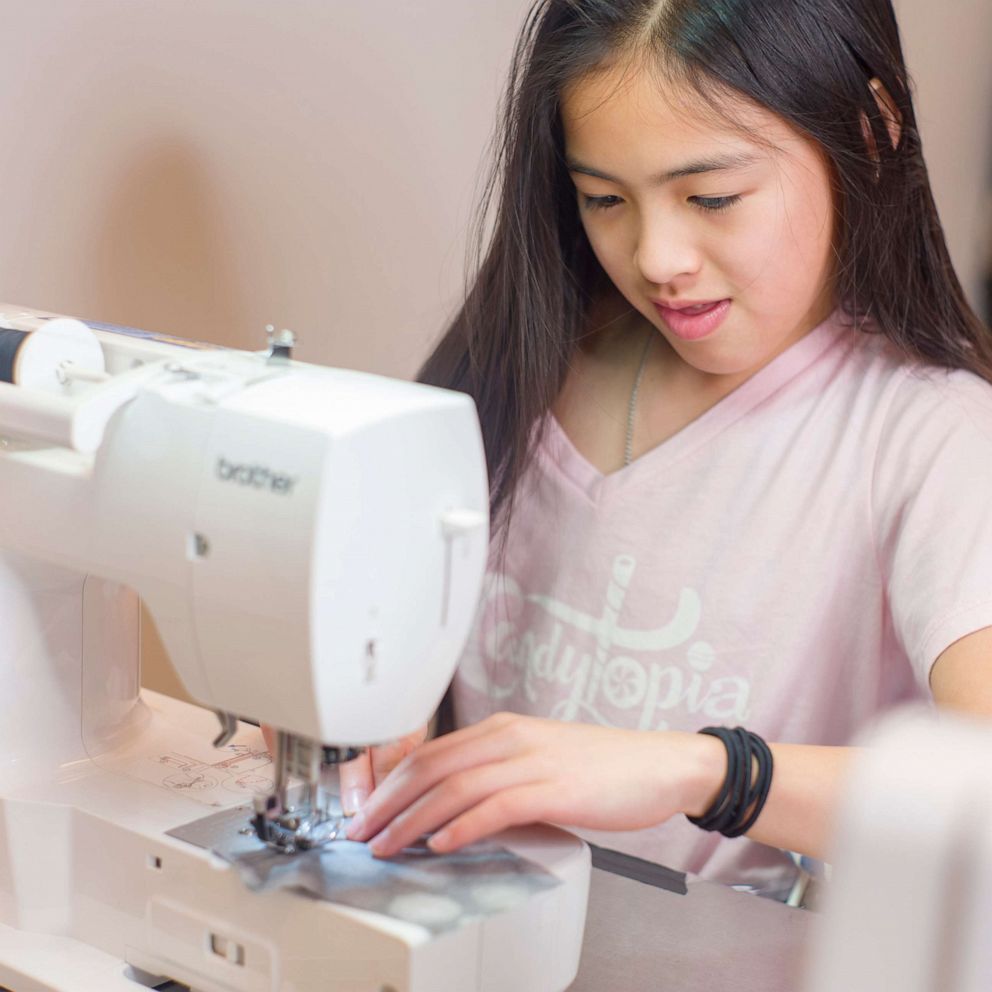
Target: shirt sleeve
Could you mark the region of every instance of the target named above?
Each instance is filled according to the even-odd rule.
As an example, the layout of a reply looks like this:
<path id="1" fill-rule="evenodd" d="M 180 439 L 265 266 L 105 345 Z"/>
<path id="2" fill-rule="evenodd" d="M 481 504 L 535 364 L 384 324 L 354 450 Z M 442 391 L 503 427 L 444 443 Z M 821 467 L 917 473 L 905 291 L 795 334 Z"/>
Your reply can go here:
<path id="1" fill-rule="evenodd" d="M 871 508 L 876 549 L 894 629 L 921 685 L 928 690 L 931 666 L 950 644 L 974 631 L 992 625 L 992 386 L 969 372 L 917 368 L 909 370 L 894 393 L 879 434 L 871 488 Z"/>

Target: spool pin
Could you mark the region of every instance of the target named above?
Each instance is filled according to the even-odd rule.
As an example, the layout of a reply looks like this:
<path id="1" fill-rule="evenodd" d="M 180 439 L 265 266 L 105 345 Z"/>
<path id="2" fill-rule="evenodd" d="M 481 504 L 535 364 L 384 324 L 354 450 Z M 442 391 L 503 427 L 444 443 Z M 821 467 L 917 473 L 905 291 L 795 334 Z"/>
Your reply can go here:
<path id="1" fill-rule="evenodd" d="M 103 351 L 93 331 L 80 321 L 70 318 L 54 318 L 35 330 L 23 331 L 7 327 L 0 327 L 0 380 L 19 386 L 64 395 L 70 391 L 74 380 L 89 382 L 102 381 L 106 376 Z"/>

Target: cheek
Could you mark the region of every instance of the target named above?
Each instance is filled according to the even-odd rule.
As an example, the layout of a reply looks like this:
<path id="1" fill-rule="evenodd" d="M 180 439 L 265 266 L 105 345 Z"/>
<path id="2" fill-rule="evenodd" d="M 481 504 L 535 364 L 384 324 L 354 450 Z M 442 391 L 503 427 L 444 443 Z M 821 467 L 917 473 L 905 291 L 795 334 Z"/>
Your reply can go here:
<path id="1" fill-rule="evenodd" d="M 803 169 L 782 187 L 780 211 L 783 249 L 794 256 L 794 262 L 819 276 L 826 260 L 830 257 L 833 240 L 834 210 L 832 194 L 827 176 L 814 167 Z"/>
<path id="2" fill-rule="evenodd" d="M 740 291 L 753 286 L 766 284 L 783 262 L 783 236 L 787 229 L 778 201 L 773 197 L 757 197 L 736 215 L 728 214 L 710 233 L 706 240 L 704 251 L 707 258 L 730 283 L 729 287 Z"/>
<path id="3" fill-rule="evenodd" d="M 739 288 L 754 287 L 775 295 L 815 292 L 821 283 L 831 258 L 832 230 L 832 205 L 819 196 L 807 196 L 798 190 L 791 196 L 788 190 L 778 190 L 732 227 L 724 230 L 725 238 L 713 248 L 714 256 L 724 259 L 725 269 Z"/>

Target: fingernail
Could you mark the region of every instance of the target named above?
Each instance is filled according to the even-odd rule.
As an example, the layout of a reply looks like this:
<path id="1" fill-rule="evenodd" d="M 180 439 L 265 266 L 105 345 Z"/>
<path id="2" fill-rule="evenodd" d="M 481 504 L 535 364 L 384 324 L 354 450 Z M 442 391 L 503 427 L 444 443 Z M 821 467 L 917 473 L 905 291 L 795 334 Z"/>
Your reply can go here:
<path id="1" fill-rule="evenodd" d="M 429 838 L 427 842 L 427 846 L 436 853 L 446 853 L 448 844 L 450 840 L 450 835 L 445 829 L 436 833 Z"/>
<path id="2" fill-rule="evenodd" d="M 352 787 L 347 789 L 342 799 L 343 812 L 347 815 L 351 815 L 357 813 L 365 803 L 369 796 L 368 791 L 360 787 Z"/>
<path id="3" fill-rule="evenodd" d="M 383 857 L 389 849 L 389 842 L 388 829 L 379 834 L 369 842 L 369 847 L 375 857 Z"/>
<path id="4" fill-rule="evenodd" d="M 352 819 L 347 830 L 346 835 L 348 839 L 356 840 L 360 839 L 365 827 L 365 814 L 359 811 Z"/>

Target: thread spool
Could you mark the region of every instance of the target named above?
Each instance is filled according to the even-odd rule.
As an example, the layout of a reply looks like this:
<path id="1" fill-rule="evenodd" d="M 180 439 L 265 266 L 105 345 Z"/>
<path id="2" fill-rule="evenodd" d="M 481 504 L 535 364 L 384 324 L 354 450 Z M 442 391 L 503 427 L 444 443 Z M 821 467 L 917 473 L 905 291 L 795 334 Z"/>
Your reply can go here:
<path id="1" fill-rule="evenodd" d="M 56 318 L 45 323 L 35 330 L 24 331 L 8 327 L 0 327 L 0 380 L 19 386 L 64 394 L 68 391 L 66 369 L 79 370 L 81 378 L 91 379 L 106 372 L 102 348 L 94 333 L 82 322 L 69 318 Z"/>

